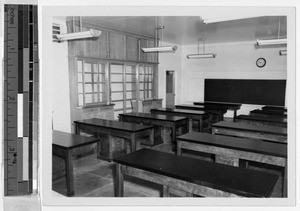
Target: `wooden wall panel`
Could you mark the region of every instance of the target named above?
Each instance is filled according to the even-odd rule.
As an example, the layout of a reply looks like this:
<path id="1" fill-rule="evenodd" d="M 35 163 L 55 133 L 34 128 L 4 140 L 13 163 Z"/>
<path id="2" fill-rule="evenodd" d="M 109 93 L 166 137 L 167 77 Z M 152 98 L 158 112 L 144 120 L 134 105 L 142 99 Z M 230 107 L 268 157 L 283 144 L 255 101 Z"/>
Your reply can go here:
<path id="1" fill-rule="evenodd" d="M 126 36 L 126 59 L 130 61 L 137 61 L 138 59 L 138 39 L 134 37 Z"/>

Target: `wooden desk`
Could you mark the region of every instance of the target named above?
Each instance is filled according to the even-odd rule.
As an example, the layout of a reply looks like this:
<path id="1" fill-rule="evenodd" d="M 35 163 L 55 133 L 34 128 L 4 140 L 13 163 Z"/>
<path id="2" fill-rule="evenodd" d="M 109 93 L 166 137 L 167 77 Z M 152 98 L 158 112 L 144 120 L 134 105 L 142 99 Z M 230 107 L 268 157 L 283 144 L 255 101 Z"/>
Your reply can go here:
<path id="1" fill-rule="evenodd" d="M 225 107 L 215 106 L 217 107 L 208 107 L 204 105 L 199 105 L 185 104 L 181 104 L 179 105 L 175 105 L 175 108 L 178 109 L 195 110 L 205 111 L 209 113 L 212 116 L 211 121 L 213 123 L 220 121 L 224 120 L 223 119 L 224 114 L 228 111 L 227 110 Z"/>
<path id="2" fill-rule="evenodd" d="M 216 106 L 221 107 L 219 106 L 224 107 L 229 110 L 233 110 L 234 112 L 233 120 L 237 115 L 237 110 L 239 110 L 240 109 L 242 104 L 232 103 L 215 102 L 207 101 L 203 101 L 205 102 L 195 102 L 192 104 L 197 105 L 205 105 L 207 107 L 212 107 Z"/>
<path id="3" fill-rule="evenodd" d="M 287 179 L 286 175 L 287 169 L 287 146 L 279 143 L 271 142 L 265 142 L 260 140 L 231 137 L 227 136 L 215 135 L 204 133 L 195 132 L 192 132 L 176 137 L 177 145 L 177 154 L 180 155 L 182 154 L 182 149 L 185 149 L 207 153 L 214 154 L 216 162 L 235 166 L 239 166 L 239 160 L 241 159 L 263 163 L 283 167 L 285 168 L 283 179 L 283 196 L 286 197 L 287 189 L 286 183 Z"/>
<path id="4" fill-rule="evenodd" d="M 250 115 L 257 116 L 265 116 L 263 117 L 276 116 L 283 117 L 287 118 L 287 111 L 270 110 L 262 110 L 257 109 L 250 111 Z"/>
<path id="5" fill-rule="evenodd" d="M 80 130 L 85 132 L 94 134 L 99 137 L 101 133 L 109 136 L 108 139 L 102 139 L 99 144 L 101 144 L 100 150 L 103 150 L 96 156 L 100 159 L 111 160 L 115 155 L 113 154 L 119 155 L 118 151 L 120 151 L 120 154 L 126 154 L 126 147 L 121 146 L 121 149 L 116 149 L 115 151 L 111 148 L 114 146 L 112 136 L 118 137 L 127 140 L 130 144 L 130 151 L 132 152 L 136 150 L 136 145 L 137 141 L 146 136 L 150 136 L 150 143 L 154 143 L 154 131 L 152 126 L 149 126 L 129 123 L 103 119 L 91 118 L 93 119 L 88 119 L 84 120 L 74 121 L 76 134 L 80 134 Z"/>
<path id="6" fill-rule="evenodd" d="M 124 193 L 124 185 L 123 174 L 128 175 L 163 185 L 163 196 L 169 196 L 169 188 L 175 189 L 189 193 L 190 195 L 194 194 L 207 197 L 269 197 L 272 192 L 274 186 L 278 179 L 278 176 L 273 174 L 242 168 L 199 160 L 199 159 L 185 157 L 163 152 L 147 149 L 141 149 L 125 156 L 114 159 L 117 164 L 116 179 L 116 197 L 122 197 Z"/>
<path id="7" fill-rule="evenodd" d="M 287 127 L 287 118 L 279 116 L 273 115 L 271 115 L 267 117 L 263 116 L 245 115 L 240 115 L 235 118 L 235 122 L 242 123 L 252 124 L 257 125 L 274 126 Z"/>
<path id="8" fill-rule="evenodd" d="M 172 149 L 176 151 L 176 129 L 180 127 L 183 127 L 182 132 L 183 134 L 188 132 L 189 125 L 188 120 L 189 119 L 185 117 L 175 116 L 161 115 L 145 113 L 139 113 L 134 112 L 130 113 L 122 114 L 119 115 L 120 121 L 125 122 L 138 123 L 148 125 L 152 125 L 156 126 L 160 128 L 163 127 L 170 128 L 171 130 L 171 137 Z"/>
<path id="9" fill-rule="evenodd" d="M 72 154 L 72 150 L 80 147 L 95 143 L 99 141 L 97 138 L 93 137 L 86 137 L 78 135 L 63 132 L 57 131 L 53 131 L 53 135 L 52 152 L 53 155 L 64 159 L 65 160 L 66 172 L 67 194 L 67 196 L 73 196 L 74 194 L 74 178 L 73 169 Z"/>
<path id="10" fill-rule="evenodd" d="M 283 144 L 287 144 L 287 128 L 282 127 L 266 126 L 258 125 L 244 124 L 233 122 L 222 121 L 212 125 L 212 133 L 215 134 L 234 136 L 241 137 L 259 139 L 272 142 L 277 142 Z"/>
<path id="11" fill-rule="evenodd" d="M 270 110 L 279 111 L 283 111 L 287 112 L 287 109 L 285 107 L 277 106 L 266 106 L 262 107 L 262 110 Z"/>
<path id="12" fill-rule="evenodd" d="M 180 116 L 187 117 L 189 120 L 189 131 L 192 131 L 193 127 L 193 121 L 195 120 L 199 122 L 199 126 L 193 128 L 197 130 L 198 131 L 203 131 L 203 129 L 208 128 L 210 128 L 209 117 L 209 113 L 205 111 L 187 110 L 182 109 L 164 108 L 160 108 L 158 109 L 151 109 L 151 113 L 154 114 L 159 114 L 176 116 Z"/>

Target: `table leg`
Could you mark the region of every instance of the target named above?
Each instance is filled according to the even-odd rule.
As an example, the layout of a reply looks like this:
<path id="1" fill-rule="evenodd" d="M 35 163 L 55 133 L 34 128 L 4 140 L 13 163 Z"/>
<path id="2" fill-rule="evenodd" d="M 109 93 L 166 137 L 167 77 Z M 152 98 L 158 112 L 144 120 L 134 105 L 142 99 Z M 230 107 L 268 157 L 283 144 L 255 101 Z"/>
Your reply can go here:
<path id="1" fill-rule="evenodd" d="M 154 146 L 154 127 L 153 127 L 150 132 L 150 142 L 151 146 Z"/>
<path id="2" fill-rule="evenodd" d="M 163 188 L 163 197 L 170 197 L 170 192 L 169 187 L 164 185 Z"/>
<path id="3" fill-rule="evenodd" d="M 176 153 L 176 126 L 175 125 L 171 127 L 171 139 L 172 151 L 175 151 Z"/>
<path id="4" fill-rule="evenodd" d="M 136 138 L 136 134 L 134 132 L 131 136 L 130 145 L 130 152 L 132 152 L 136 151 L 136 142 L 137 142 Z"/>
<path id="5" fill-rule="evenodd" d="M 193 129 L 193 119 L 189 119 L 189 132 L 192 132 L 193 131 L 192 127 Z"/>
<path id="6" fill-rule="evenodd" d="M 80 129 L 79 124 L 75 123 L 75 134 L 79 134 L 80 136 Z"/>
<path id="7" fill-rule="evenodd" d="M 177 140 L 177 155 L 181 156 L 182 154 L 181 143 L 182 142 Z"/>
<path id="8" fill-rule="evenodd" d="M 234 110 L 234 115 L 233 119 L 235 122 L 235 119 L 237 115 L 237 110 Z"/>
<path id="9" fill-rule="evenodd" d="M 199 132 L 202 132 L 203 126 L 203 119 L 201 117 L 199 120 Z"/>
<path id="10" fill-rule="evenodd" d="M 283 190 L 283 197 L 287 197 L 287 160 L 284 168 L 283 181 L 283 188 L 282 186 Z"/>
<path id="11" fill-rule="evenodd" d="M 74 194 L 74 178 L 73 169 L 72 154 L 72 150 L 68 150 L 66 154 L 65 163 L 66 161 L 66 175 L 67 191 L 67 195 L 69 196 L 73 196 Z"/>
<path id="12" fill-rule="evenodd" d="M 121 171 L 121 164 L 118 164 L 117 162 L 116 167 L 116 197 L 123 197 L 124 195 L 124 180 L 123 175 Z"/>

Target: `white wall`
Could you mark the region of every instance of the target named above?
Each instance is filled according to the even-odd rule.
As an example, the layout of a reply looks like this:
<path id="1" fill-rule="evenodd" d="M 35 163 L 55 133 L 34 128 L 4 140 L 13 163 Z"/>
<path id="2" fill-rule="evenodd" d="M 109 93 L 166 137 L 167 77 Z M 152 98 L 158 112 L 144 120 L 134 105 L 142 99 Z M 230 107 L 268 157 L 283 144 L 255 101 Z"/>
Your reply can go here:
<path id="1" fill-rule="evenodd" d="M 54 83 L 53 90 L 53 96 L 51 96 L 53 99 L 52 117 L 53 121 L 53 129 L 66 132 L 71 132 L 70 100 L 69 79 L 68 54 L 68 42 L 63 42 L 59 43 L 53 42 L 53 56 L 52 60 L 53 82 Z M 54 23 L 60 24 L 62 33 L 66 33 L 66 21 L 58 19 L 54 19 L 53 22 Z"/>
<path id="2" fill-rule="evenodd" d="M 173 53 L 159 53 L 159 57 L 158 76 L 158 98 L 162 98 L 163 100 L 163 107 L 165 107 L 166 103 L 165 98 L 166 100 L 166 71 L 170 70 L 174 70 L 175 72 L 175 104 L 179 104 L 181 101 L 181 97 L 182 79 L 181 81 L 182 73 L 182 66 L 181 68 L 182 60 L 182 51 L 181 46 L 176 45 L 178 46 L 177 50 Z M 163 46 L 172 45 L 169 43 L 164 43 Z"/>
<path id="3" fill-rule="evenodd" d="M 191 103 L 195 101 L 204 101 L 204 79 L 208 78 L 241 79 L 287 79 L 287 60 L 286 56 L 279 56 L 279 50 L 287 48 L 285 47 L 262 47 L 256 48 L 255 41 L 247 42 L 219 43 L 206 45 L 206 53 L 216 53 L 217 57 L 213 59 L 187 59 L 185 55 L 197 53 L 197 45 L 189 46 L 182 46 L 182 73 L 181 83 L 182 87 L 180 97 L 181 95 L 180 103 Z M 238 114 L 248 114 L 250 110 L 262 107 L 255 105 L 243 105 Z M 267 62 L 265 67 L 259 69 L 256 65 L 256 60 L 261 57 L 264 57 Z M 200 45 L 200 53 L 203 51 Z"/>

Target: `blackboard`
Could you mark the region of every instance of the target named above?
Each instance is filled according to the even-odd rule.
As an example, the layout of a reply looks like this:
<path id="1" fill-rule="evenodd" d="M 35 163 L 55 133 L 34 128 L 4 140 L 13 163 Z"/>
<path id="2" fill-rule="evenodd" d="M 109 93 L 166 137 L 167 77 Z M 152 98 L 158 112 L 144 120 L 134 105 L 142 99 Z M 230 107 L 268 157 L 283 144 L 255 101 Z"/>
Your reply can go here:
<path id="1" fill-rule="evenodd" d="M 205 91 L 204 100 L 207 101 L 221 102 L 238 103 L 248 104 L 269 105 L 284 106 L 285 104 L 286 80 L 257 80 L 235 79 L 205 79 Z"/>

